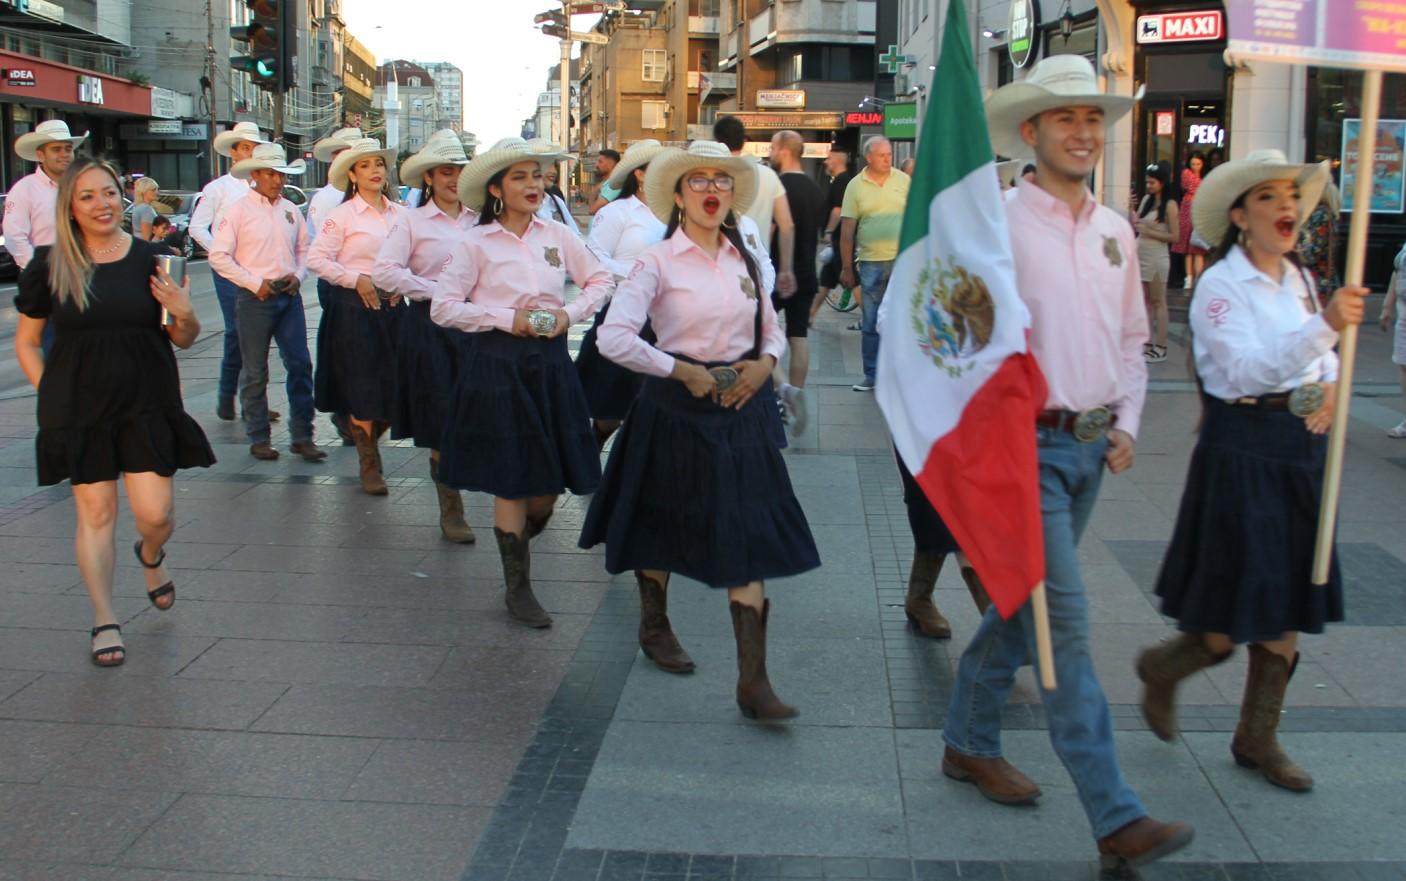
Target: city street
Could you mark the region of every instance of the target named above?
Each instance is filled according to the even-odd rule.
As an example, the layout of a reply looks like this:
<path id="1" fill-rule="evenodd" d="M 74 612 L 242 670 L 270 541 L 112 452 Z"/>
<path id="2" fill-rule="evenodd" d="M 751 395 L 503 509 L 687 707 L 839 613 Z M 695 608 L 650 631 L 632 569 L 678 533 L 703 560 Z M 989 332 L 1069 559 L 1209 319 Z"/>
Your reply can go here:
<path id="1" fill-rule="evenodd" d="M 811 426 L 784 454 L 825 563 L 812 574 L 772 583 L 771 680 L 802 715 L 788 726 L 765 727 L 741 718 L 733 701 L 734 649 L 724 594 L 678 578 L 669 589 L 673 625 L 700 668 L 688 678 L 665 675 L 638 653 L 635 579 L 606 574 L 601 553 L 575 547 L 587 499 L 567 498 L 534 548 L 533 579 L 556 626 L 533 632 L 508 620 L 487 497 L 468 499 L 477 546 L 443 542 L 425 453 L 400 442 L 384 448 L 389 498 L 361 494 L 353 449 L 340 447 L 324 417 L 317 431 L 332 454 L 325 464 L 251 459 L 240 426 L 214 417 L 221 324 L 203 263 L 191 268 L 205 334 L 180 360 L 186 406 L 206 429 L 220 463 L 177 477 L 177 532 L 167 551 L 180 599 L 166 614 L 146 603 L 129 514 L 119 517 L 116 592 L 129 655 L 124 667 L 98 670 L 87 658 L 91 610 L 72 558 L 74 512 L 68 486 L 35 489 L 33 403 L 8 352 L 14 314 L 7 311 L 0 369 L 0 833 L 0 880 L 16 881 L 245 881 L 294 878 L 394 881 L 580 881 L 864 878 L 1061 880 L 1097 878 L 1096 851 L 1069 777 L 1052 752 L 1028 668 L 1006 711 L 1005 753 L 1045 790 L 1038 808 L 1001 808 L 940 774 L 941 735 L 956 659 L 978 620 L 954 565 L 943 572 L 937 599 L 957 633 L 949 644 L 915 637 L 901 607 L 912 549 L 887 435 L 873 397 L 849 390 L 860 371 L 860 335 L 844 327 L 859 316 L 823 309 L 812 337 Z M 1400 674 L 1406 651 L 1406 443 L 1385 437 L 1404 411 L 1386 334 L 1364 326 L 1348 449 L 1339 544 L 1346 583 L 1347 621 L 1305 641 L 1280 728 L 1285 746 L 1318 780 L 1309 796 L 1274 789 L 1229 756 L 1245 669 L 1244 652 L 1184 685 L 1180 739 L 1165 745 L 1147 731 L 1137 709 L 1136 651 L 1172 632 L 1149 595 L 1174 519 L 1198 417 L 1183 325 L 1175 326 L 1170 356 L 1154 373 L 1134 469 L 1105 483 L 1082 549 L 1097 670 L 1114 709 L 1124 772 L 1155 817 L 1193 821 L 1198 835 L 1191 847 L 1143 873 L 1145 879 L 1315 879 L 1365 881 L 1406 878 L 1406 678 Z M 319 313 L 307 281 L 310 336 Z M 287 412 L 281 386 L 270 387 L 274 405 Z"/>

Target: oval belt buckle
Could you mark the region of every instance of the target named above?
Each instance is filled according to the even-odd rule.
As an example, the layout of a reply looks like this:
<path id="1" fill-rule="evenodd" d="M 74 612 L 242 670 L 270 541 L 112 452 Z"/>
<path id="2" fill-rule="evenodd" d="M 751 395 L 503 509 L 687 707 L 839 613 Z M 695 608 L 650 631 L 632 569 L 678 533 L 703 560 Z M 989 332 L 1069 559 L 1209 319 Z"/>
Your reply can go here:
<path id="1" fill-rule="evenodd" d="M 1089 443 L 1097 440 L 1105 435 L 1111 423 L 1112 415 L 1109 408 L 1101 406 L 1082 411 L 1075 418 L 1072 431 L 1075 438 L 1082 443 Z"/>
<path id="2" fill-rule="evenodd" d="M 731 367 L 725 366 L 716 366 L 708 369 L 708 372 L 714 377 L 716 385 L 717 391 L 724 392 L 736 384 L 739 378 L 738 371 Z"/>
<path id="3" fill-rule="evenodd" d="M 1302 385 L 1292 390 L 1288 398 L 1288 409 L 1294 415 L 1301 418 L 1306 418 L 1319 410 L 1325 404 L 1325 393 L 1322 385 L 1316 382 Z"/>
<path id="4" fill-rule="evenodd" d="M 557 317 L 551 310 L 530 310 L 527 317 L 531 329 L 539 336 L 546 336 L 552 333 L 557 325 Z"/>

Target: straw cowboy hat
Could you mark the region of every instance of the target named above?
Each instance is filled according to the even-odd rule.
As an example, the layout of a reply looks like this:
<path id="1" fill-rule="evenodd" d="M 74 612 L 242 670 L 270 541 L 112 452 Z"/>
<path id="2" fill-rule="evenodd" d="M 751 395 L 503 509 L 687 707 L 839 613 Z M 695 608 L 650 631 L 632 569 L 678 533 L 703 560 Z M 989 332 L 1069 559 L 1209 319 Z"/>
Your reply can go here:
<path id="1" fill-rule="evenodd" d="M 348 172 L 359 159 L 381 155 L 388 169 L 392 168 L 397 154 L 396 148 L 382 148 L 380 141 L 374 138 L 363 138 L 353 142 L 333 159 L 328 171 L 327 178 L 329 184 L 339 190 L 345 190 L 349 183 Z"/>
<path id="2" fill-rule="evenodd" d="M 231 176 L 238 179 L 249 179 L 255 169 L 268 169 L 288 175 L 302 175 L 305 170 L 304 160 L 300 158 L 291 163 L 287 162 L 286 155 L 283 147 L 273 143 L 263 143 L 255 146 L 251 158 L 237 162 L 230 170 Z"/>
<path id="3" fill-rule="evenodd" d="M 230 129 L 215 136 L 213 143 L 214 149 L 219 155 L 230 156 L 234 145 L 241 141 L 248 141 L 255 144 L 268 143 L 254 122 L 244 121 L 237 123 Z"/>
<path id="4" fill-rule="evenodd" d="M 674 192 L 679 180 L 690 171 L 703 168 L 717 169 L 731 175 L 734 181 L 732 212 L 736 215 L 744 214 L 755 199 L 758 186 L 757 164 L 746 156 L 733 156 L 726 146 L 716 141 L 696 140 L 686 149 L 666 148 L 650 162 L 645 181 L 645 202 L 656 217 L 667 224 L 675 207 Z"/>
<path id="5" fill-rule="evenodd" d="M 624 186 L 629 176 L 636 170 L 647 165 L 666 149 L 657 139 L 643 139 L 630 145 L 607 179 L 607 185 L 618 192 Z"/>
<path id="6" fill-rule="evenodd" d="M 448 129 L 438 131 L 431 135 L 423 148 L 404 162 L 401 167 L 399 178 L 402 183 L 413 188 L 423 187 L 423 175 L 434 168 L 445 165 L 465 166 L 469 160 L 465 152 L 461 141 L 453 131 Z"/>
<path id="7" fill-rule="evenodd" d="M 349 127 L 336 130 L 329 136 L 316 142 L 313 149 L 314 157 L 319 162 L 330 162 L 339 151 L 349 148 L 351 144 L 362 139 L 363 135 L 361 129 L 357 127 Z"/>
<path id="8" fill-rule="evenodd" d="M 49 120 L 38 124 L 33 132 L 27 133 L 16 139 L 14 146 L 16 154 L 26 161 L 39 162 L 37 150 L 50 143 L 67 140 L 75 149 L 87 138 L 87 134 L 80 136 L 73 136 L 64 120 Z"/>
<path id="9" fill-rule="evenodd" d="M 510 137 L 498 141 L 487 151 L 476 155 L 461 171 L 458 183 L 458 191 L 461 203 L 472 210 L 480 212 L 486 199 L 487 182 L 500 172 L 520 162 L 535 161 L 544 166 L 553 164 L 567 157 L 556 146 L 540 140 L 529 142 L 519 138 Z"/>
<path id="10" fill-rule="evenodd" d="M 1226 162 L 1213 169 L 1203 180 L 1196 193 L 1192 209 L 1193 228 L 1199 235 L 1213 246 L 1220 246 L 1231 227 L 1229 212 L 1233 204 L 1244 194 L 1258 184 L 1269 181 L 1292 180 L 1299 186 L 1299 224 L 1303 223 L 1317 206 L 1330 179 L 1329 163 L 1325 161 L 1317 164 L 1291 164 L 1280 150 L 1273 149 L 1252 151 L 1245 158 Z"/>
<path id="11" fill-rule="evenodd" d="M 985 106 L 992 147 L 996 154 L 1010 158 L 1025 158 L 1033 155 L 1033 149 L 1020 137 L 1021 124 L 1044 112 L 1065 107 L 1098 107 L 1104 111 L 1106 121 L 1110 124 L 1128 113 L 1141 96 L 1141 88 L 1137 96 L 1129 97 L 1105 94 L 1100 89 L 1093 65 L 1081 55 L 1055 55 L 1041 60 L 1024 80 L 1004 85 L 987 99 Z"/>
<path id="12" fill-rule="evenodd" d="M 576 161 L 576 157 L 560 146 L 544 138 L 531 138 L 525 142 L 530 149 L 539 152 L 557 154 L 557 160 Z"/>

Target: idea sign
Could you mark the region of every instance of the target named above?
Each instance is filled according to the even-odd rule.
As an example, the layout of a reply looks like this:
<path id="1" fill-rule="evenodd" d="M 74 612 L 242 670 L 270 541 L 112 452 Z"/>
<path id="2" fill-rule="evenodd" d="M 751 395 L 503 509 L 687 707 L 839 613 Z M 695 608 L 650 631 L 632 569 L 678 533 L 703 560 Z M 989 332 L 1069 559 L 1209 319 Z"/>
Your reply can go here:
<path id="1" fill-rule="evenodd" d="M 1197 11 L 1143 15 L 1138 17 L 1136 27 L 1137 42 L 1141 44 L 1221 40 L 1224 36 L 1224 20 L 1221 10 Z"/>

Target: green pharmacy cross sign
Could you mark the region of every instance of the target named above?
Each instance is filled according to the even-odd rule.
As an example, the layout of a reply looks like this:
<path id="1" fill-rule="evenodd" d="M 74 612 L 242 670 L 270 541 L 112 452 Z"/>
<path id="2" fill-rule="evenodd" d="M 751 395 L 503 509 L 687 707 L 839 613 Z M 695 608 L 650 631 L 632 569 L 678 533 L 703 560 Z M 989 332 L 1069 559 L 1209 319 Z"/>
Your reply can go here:
<path id="1" fill-rule="evenodd" d="M 887 52 L 880 55 L 878 61 L 886 70 L 890 74 L 897 74 L 900 68 L 903 64 L 915 61 L 911 56 L 898 53 L 898 46 L 894 44 L 890 44 Z"/>

